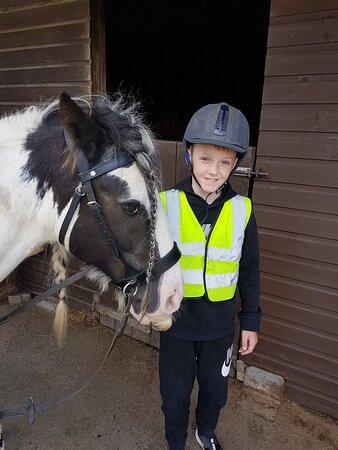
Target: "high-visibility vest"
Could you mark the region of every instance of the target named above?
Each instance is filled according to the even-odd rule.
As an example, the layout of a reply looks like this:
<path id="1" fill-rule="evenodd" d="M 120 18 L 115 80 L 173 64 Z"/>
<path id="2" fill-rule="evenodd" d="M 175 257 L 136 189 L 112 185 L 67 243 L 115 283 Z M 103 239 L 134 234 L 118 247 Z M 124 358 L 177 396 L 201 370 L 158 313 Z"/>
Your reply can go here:
<path id="1" fill-rule="evenodd" d="M 168 218 L 171 234 L 181 251 L 182 255 L 180 261 L 183 273 L 184 285 L 184 296 L 189 298 L 202 296 L 207 292 L 208 299 L 214 302 L 228 300 L 234 297 L 239 274 L 239 261 L 240 261 L 245 229 L 251 213 L 252 206 L 249 198 L 238 195 L 225 202 L 216 222 L 212 228 L 207 239 L 201 226 L 193 212 L 183 191 L 172 189 L 161 193 L 162 202 Z"/>

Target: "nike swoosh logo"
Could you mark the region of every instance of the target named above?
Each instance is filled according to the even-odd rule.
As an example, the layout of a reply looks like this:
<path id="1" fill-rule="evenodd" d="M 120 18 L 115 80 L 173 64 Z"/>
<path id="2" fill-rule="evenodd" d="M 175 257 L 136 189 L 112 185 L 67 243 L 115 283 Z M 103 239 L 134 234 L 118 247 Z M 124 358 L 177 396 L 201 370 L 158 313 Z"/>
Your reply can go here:
<path id="1" fill-rule="evenodd" d="M 226 359 L 223 364 L 222 366 L 221 373 L 223 377 L 227 377 L 229 375 L 231 364 L 232 357 L 233 345 L 231 345 L 227 351 L 227 354 Z"/>
<path id="2" fill-rule="evenodd" d="M 224 361 L 221 372 L 223 377 L 227 377 L 229 375 L 230 369 L 230 362 L 229 365 L 226 365 Z"/>

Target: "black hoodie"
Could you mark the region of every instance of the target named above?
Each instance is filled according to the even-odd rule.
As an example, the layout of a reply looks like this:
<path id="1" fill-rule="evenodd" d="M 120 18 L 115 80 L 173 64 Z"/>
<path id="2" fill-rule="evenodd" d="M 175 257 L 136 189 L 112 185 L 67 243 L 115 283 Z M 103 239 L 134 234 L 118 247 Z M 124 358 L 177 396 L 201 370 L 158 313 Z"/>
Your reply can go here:
<path id="1" fill-rule="evenodd" d="M 218 302 L 212 302 L 205 296 L 197 298 L 184 298 L 180 309 L 176 314 L 175 320 L 171 328 L 164 333 L 179 339 L 196 341 L 216 339 L 234 333 L 235 319 L 237 311 L 234 299 Z M 246 227 L 239 269 L 239 275 L 238 286 L 240 294 L 242 308 L 238 315 L 240 322 L 241 330 L 258 331 L 260 322 L 261 312 L 259 305 L 259 294 L 260 290 L 259 279 L 259 258 L 258 235 L 256 223 L 253 210 Z M 220 196 L 210 205 L 202 198 L 194 193 L 192 187 L 191 176 L 177 184 L 174 189 L 184 191 L 191 208 L 207 236 L 215 222 L 225 202 L 237 195 L 228 182 L 224 187 Z"/>

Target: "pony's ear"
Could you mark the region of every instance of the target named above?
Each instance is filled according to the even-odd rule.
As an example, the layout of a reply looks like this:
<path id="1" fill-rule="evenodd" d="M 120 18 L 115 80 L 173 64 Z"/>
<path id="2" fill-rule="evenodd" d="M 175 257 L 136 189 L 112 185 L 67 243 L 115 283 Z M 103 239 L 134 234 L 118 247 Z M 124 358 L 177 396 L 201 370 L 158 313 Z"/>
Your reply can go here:
<path id="1" fill-rule="evenodd" d="M 70 135 L 74 145 L 74 149 L 79 148 L 84 152 L 89 160 L 94 158 L 97 147 L 103 144 L 105 137 L 103 130 L 98 126 L 96 122 L 89 117 L 70 97 L 67 93 L 63 92 L 60 96 L 59 101 L 59 107 L 61 120 L 63 125 Z"/>

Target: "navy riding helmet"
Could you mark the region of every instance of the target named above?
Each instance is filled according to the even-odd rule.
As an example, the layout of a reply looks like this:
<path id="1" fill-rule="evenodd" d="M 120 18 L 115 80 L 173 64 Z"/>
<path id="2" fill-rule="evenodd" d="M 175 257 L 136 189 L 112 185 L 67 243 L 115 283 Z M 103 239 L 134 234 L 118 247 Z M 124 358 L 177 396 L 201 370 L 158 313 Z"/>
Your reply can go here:
<path id="1" fill-rule="evenodd" d="M 191 163 L 187 148 L 192 144 L 196 143 L 217 145 L 226 148 L 231 149 L 239 153 L 239 160 L 243 158 L 248 150 L 250 130 L 247 120 L 241 111 L 224 102 L 216 104 L 209 104 L 199 109 L 192 117 L 186 129 L 183 139 L 184 152 L 187 165 L 190 167 Z"/>

